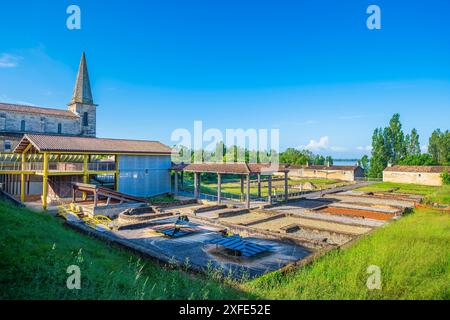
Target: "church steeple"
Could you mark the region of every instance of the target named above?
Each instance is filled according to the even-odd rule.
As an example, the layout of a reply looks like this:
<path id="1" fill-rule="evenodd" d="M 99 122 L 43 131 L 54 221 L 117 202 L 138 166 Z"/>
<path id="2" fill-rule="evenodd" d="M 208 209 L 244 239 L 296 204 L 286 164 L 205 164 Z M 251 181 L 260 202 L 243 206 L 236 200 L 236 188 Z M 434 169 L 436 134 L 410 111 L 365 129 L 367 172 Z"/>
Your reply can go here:
<path id="1" fill-rule="evenodd" d="M 87 104 L 94 105 L 93 101 L 88 72 L 86 60 L 84 51 L 81 57 L 76 81 L 72 99 L 69 104 L 70 105 L 76 103 Z"/>
<path id="2" fill-rule="evenodd" d="M 82 136 L 96 136 L 96 108 L 97 106 L 93 101 L 89 78 L 86 60 L 84 51 L 81 58 L 74 90 L 72 99 L 68 105 L 68 109 L 73 113 L 79 117 L 79 134 Z"/>

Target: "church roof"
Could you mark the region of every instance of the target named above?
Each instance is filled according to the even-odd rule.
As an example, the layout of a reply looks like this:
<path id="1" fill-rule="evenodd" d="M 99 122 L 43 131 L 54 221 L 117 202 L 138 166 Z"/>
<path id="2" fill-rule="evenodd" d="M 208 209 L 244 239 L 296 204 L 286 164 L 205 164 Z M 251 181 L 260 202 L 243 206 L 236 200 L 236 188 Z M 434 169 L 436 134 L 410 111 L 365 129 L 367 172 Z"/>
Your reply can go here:
<path id="1" fill-rule="evenodd" d="M 94 104 L 91 89 L 89 77 L 86 60 L 84 51 L 81 57 L 76 81 L 72 99 L 69 104 L 77 103 L 88 104 Z"/>
<path id="2" fill-rule="evenodd" d="M 14 150 L 15 153 L 21 152 L 31 143 L 38 152 L 68 152 L 72 153 L 81 152 L 91 153 L 132 154 L 171 154 L 171 148 L 157 141 L 132 140 L 100 138 L 80 137 L 34 134 L 25 134 L 21 141 Z"/>
<path id="3" fill-rule="evenodd" d="M 12 112 L 17 112 L 22 113 L 42 115 L 49 116 L 66 117 L 73 118 L 79 118 L 79 116 L 75 114 L 68 110 L 56 109 L 46 108 L 26 105 L 7 103 L 0 103 L 0 110 Z"/>

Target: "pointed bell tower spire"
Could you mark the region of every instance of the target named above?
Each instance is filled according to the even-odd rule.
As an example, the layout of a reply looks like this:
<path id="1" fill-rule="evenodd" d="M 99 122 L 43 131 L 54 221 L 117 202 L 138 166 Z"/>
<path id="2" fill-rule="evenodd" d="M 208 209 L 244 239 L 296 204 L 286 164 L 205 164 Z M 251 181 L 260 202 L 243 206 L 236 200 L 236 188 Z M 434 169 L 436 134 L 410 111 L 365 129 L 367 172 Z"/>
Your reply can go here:
<path id="1" fill-rule="evenodd" d="M 76 81 L 72 99 L 69 104 L 77 103 L 88 104 L 93 104 L 93 100 L 92 95 L 90 83 L 85 54 L 83 51 L 80 62 Z"/>
<path id="2" fill-rule="evenodd" d="M 96 135 L 96 104 L 94 104 L 91 89 L 87 66 L 85 54 L 83 51 L 81 58 L 72 99 L 68 105 L 69 110 L 79 117 L 79 135 L 95 137 Z"/>

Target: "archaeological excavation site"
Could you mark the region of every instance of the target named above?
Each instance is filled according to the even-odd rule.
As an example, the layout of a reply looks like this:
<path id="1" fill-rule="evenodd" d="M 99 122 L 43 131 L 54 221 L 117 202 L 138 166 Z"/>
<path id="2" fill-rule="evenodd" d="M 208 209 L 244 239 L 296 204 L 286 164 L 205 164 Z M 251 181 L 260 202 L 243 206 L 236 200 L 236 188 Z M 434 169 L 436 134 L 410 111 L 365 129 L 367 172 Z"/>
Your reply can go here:
<path id="1" fill-rule="evenodd" d="M 386 192 L 375 193 L 350 190 L 360 184 L 352 184 L 343 190 L 334 188 L 324 192 L 306 192 L 303 196 L 270 204 L 254 201 L 249 207 L 244 203 L 223 200 L 219 202 L 183 196 L 174 196 L 171 202 L 149 203 L 142 199 L 127 196 L 117 192 L 110 193 L 82 184 L 75 184 L 74 192 L 90 192 L 92 195 L 69 205 L 59 207 L 59 214 L 65 217 L 69 226 L 112 243 L 116 243 L 165 264 L 173 264 L 187 267 L 197 272 L 205 272 L 217 270 L 236 279 L 257 277 L 271 271 L 307 264 L 328 251 L 352 244 L 373 231 L 407 214 L 422 199 L 416 195 Z M 101 211 L 92 214 L 92 201 L 96 201 Z"/>

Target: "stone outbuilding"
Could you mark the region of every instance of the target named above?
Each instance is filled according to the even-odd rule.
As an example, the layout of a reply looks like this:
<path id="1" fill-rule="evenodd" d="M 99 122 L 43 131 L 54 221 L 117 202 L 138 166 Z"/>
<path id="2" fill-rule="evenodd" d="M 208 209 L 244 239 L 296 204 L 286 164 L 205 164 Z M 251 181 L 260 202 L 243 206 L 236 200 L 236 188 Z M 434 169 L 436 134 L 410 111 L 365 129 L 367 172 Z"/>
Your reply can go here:
<path id="1" fill-rule="evenodd" d="M 446 170 L 450 172 L 450 166 L 407 166 L 396 165 L 392 166 L 388 166 L 383 172 L 383 181 L 387 182 L 404 183 L 408 183 L 425 185 L 434 186 L 442 186 L 442 182 L 441 173 Z"/>
<path id="2" fill-rule="evenodd" d="M 305 178 L 328 179 L 333 179 L 345 181 L 354 181 L 359 179 L 364 178 L 364 170 L 359 165 L 351 166 L 324 165 L 303 165 L 299 166 L 295 165 L 289 165 L 289 177 L 294 178 Z"/>

